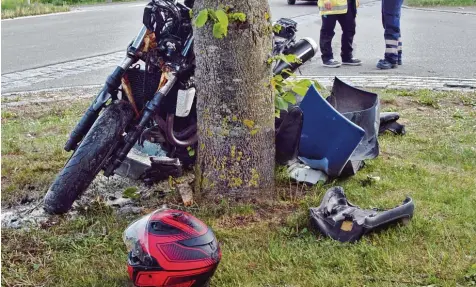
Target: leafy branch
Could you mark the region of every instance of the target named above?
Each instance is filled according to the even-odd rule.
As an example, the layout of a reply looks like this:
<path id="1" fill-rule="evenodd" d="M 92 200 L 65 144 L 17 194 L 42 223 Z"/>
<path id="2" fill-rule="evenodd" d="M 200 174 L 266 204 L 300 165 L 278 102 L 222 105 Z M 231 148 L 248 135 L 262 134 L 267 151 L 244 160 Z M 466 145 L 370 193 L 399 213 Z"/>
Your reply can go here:
<path id="1" fill-rule="evenodd" d="M 232 22 L 238 22 L 242 23 L 246 21 L 246 15 L 240 12 L 234 13 L 229 12 L 228 13 L 229 9 L 222 10 L 221 8 L 216 10 L 210 9 L 204 9 L 199 12 L 194 22 L 195 25 L 198 29 L 202 27 L 210 20 L 214 22 L 213 29 L 213 36 L 216 38 L 221 39 L 226 36 L 227 36 L 229 23 Z"/>
<path id="2" fill-rule="evenodd" d="M 288 69 L 284 69 L 280 74 L 274 76 L 271 80 L 271 85 L 275 92 L 275 116 L 279 118 L 280 110 L 287 110 L 289 105 L 290 104 L 295 105 L 297 102 L 296 95 L 305 96 L 310 86 L 314 84 L 319 90 L 325 89 L 317 80 L 303 79 L 297 79 L 294 73 Z M 282 74 L 287 74 L 290 78 L 285 79 Z"/>
<path id="3" fill-rule="evenodd" d="M 286 55 L 282 54 L 278 54 L 268 58 L 267 61 L 268 64 L 272 64 L 273 62 L 277 62 L 282 61 L 288 64 L 294 63 L 298 63 L 299 65 L 303 61 L 294 54 L 290 54 Z"/>
<path id="4" fill-rule="evenodd" d="M 282 29 L 282 26 L 281 25 L 276 23 L 276 25 L 275 23 L 272 27 L 273 32 L 277 34 L 279 34 Z"/>

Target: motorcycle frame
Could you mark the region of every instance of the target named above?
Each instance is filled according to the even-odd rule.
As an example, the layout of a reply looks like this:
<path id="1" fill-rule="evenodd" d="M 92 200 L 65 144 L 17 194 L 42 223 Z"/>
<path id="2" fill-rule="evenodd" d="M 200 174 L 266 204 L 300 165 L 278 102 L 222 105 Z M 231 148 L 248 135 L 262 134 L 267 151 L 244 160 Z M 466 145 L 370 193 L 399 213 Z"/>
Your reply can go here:
<path id="1" fill-rule="evenodd" d="M 89 131 L 98 118 L 100 113 L 107 105 L 110 100 L 115 101 L 119 100 L 118 93 L 120 87 L 124 82 L 123 92 L 127 97 L 133 108 L 136 115 L 135 126 L 132 126 L 125 137 L 123 138 L 123 142 L 118 144 L 103 167 L 105 176 L 109 176 L 113 174 L 114 170 L 119 167 L 135 143 L 137 142 L 145 128 L 154 119 L 153 116 L 158 110 L 161 101 L 170 91 L 177 81 L 180 76 L 180 71 L 182 67 L 176 65 L 168 71 L 166 71 L 168 80 L 164 85 L 159 85 L 159 88 L 152 98 L 146 104 L 144 110 L 140 114 L 135 104 L 133 95 L 129 94 L 130 86 L 127 86 L 127 78 L 123 79 L 128 69 L 140 60 L 149 51 L 142 49 L 144 41 L 149 34 L 154 34 L 154 31 L 149 30 L 144 24 L 130 45 L 128 46 L 126 56 L 108 77 L 104 85 L 72 132 L 64 148 L 67 151 L 73 151 Z M 160 118 L 157 124 L 165 134 L 168 142 L 175 147 L 187 147 L 192 145 L 198 141 L 198 136 L 195 128 L 190 128 L 176 134 L 173 129 L 174 115 L 169 113 L 165 120 L 165 124 Z M 186 58 L 190 52 L 194 41 L 194 37 L 191 33 L 187 39 L 180 54 L 182 58 Z M 296 34 L 282 42 L 278 50 L 273 50 L 274 55 L 282 52 L 295 43 Z M 179 3 L 176 3 L 180 8 L 191 9 Z"/>

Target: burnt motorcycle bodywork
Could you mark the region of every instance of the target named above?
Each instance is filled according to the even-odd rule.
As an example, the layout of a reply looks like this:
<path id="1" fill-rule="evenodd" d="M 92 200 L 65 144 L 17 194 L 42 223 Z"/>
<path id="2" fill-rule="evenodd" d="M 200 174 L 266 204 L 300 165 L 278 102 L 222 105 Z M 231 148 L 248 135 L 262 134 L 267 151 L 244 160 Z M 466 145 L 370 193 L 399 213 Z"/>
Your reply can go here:
<path id="1" fill-rule="evenodd" d="M 405 223 L 412 218 L 415 206 L 412 199 L 408 197 L 404 200 L 402 204 L 394 208 L 386 210 L 376 209 L 362 209 L 348 201 L 345 195 L 342 187 L 333 187 L 326 192 L 319 207 L 310 209 L 311 223 L 320 233 L 333 239 L 343 242 L 354 242 L 358 240 L 367 233 L 384 229 L 396 223 Z"/>

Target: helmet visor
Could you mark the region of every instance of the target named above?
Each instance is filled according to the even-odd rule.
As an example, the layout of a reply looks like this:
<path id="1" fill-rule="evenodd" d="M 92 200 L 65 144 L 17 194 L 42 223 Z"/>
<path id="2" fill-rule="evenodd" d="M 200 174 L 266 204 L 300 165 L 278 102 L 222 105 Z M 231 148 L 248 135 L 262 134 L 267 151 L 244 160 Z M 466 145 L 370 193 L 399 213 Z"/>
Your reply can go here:
<path id="1" fill-rule="evenodd" d="M 140 260 L 142 264 L 147 264 L 150 260 L 150 256 L 148 240 L 148 235 L 147 237 L 149 221 L 153 215 L 166 209 L 167 208 L 160 208 L 140 218 L 129 225 L 125 230 L 123 234 L 123 241 L 126 246 L 127 250 L 131 253 L 132 257 Z"/>

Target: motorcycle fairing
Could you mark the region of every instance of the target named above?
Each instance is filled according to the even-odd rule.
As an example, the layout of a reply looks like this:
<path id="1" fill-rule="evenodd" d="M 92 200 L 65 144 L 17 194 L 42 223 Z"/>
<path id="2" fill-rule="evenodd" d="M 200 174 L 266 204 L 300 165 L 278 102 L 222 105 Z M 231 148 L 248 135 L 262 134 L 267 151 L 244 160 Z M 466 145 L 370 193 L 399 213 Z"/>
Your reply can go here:
<path id="1" fill-rule="evenodd" d="M 319 169 L 323 170 L 331 177 L 338 177 L 349 159 L 365 135 L 365 130 L 360 127 L 348 119 L 340 113 L 328 102 L 322 97 L 314 86 L 311 86 L 301 103 L 300 107 L 304 114 L 303 124 L 299 148 L 299 154 L 300 158 L 307 165 L 313 167 L 312 162 L 320 164 Z"/>
<path id="2" fill-rule="evenodd" d="M 319 207 L 310 209 L 311 223 L 320 233 L 333 239 L 343 242 L 354 242 L 360 239 L 364 235 L 370 232 L 386 228 L 393 224 L 401 222 L 405 222 L 413 217 L 414 209 L 414 204 L 412 199 L 408 197 L 404 200 L 402 204 L 394 208 L 388 210 L 372 209 L 363 209 L 349 202 L 346 197 L 342 187 L 337 186 L 327 190 Z"/>
<path id="3" fill-rule="evenodd" d="M 362 165 L 363 160 L 376 158 L 379 153 L 378 135 L 380 122 L 379 110 L 380 106 L 379 102 L 379 98 L 377 94 L 358 89 L 345 83 L 336 77 L 333 86 L 331 94 L 326 100 L 340 113 L 349 120 L 360 127 L 365 131 L 364 137 L 350 157 L 350 163 L 347 163 L 340 176 L 346 176 L 355 175 Z"/>

